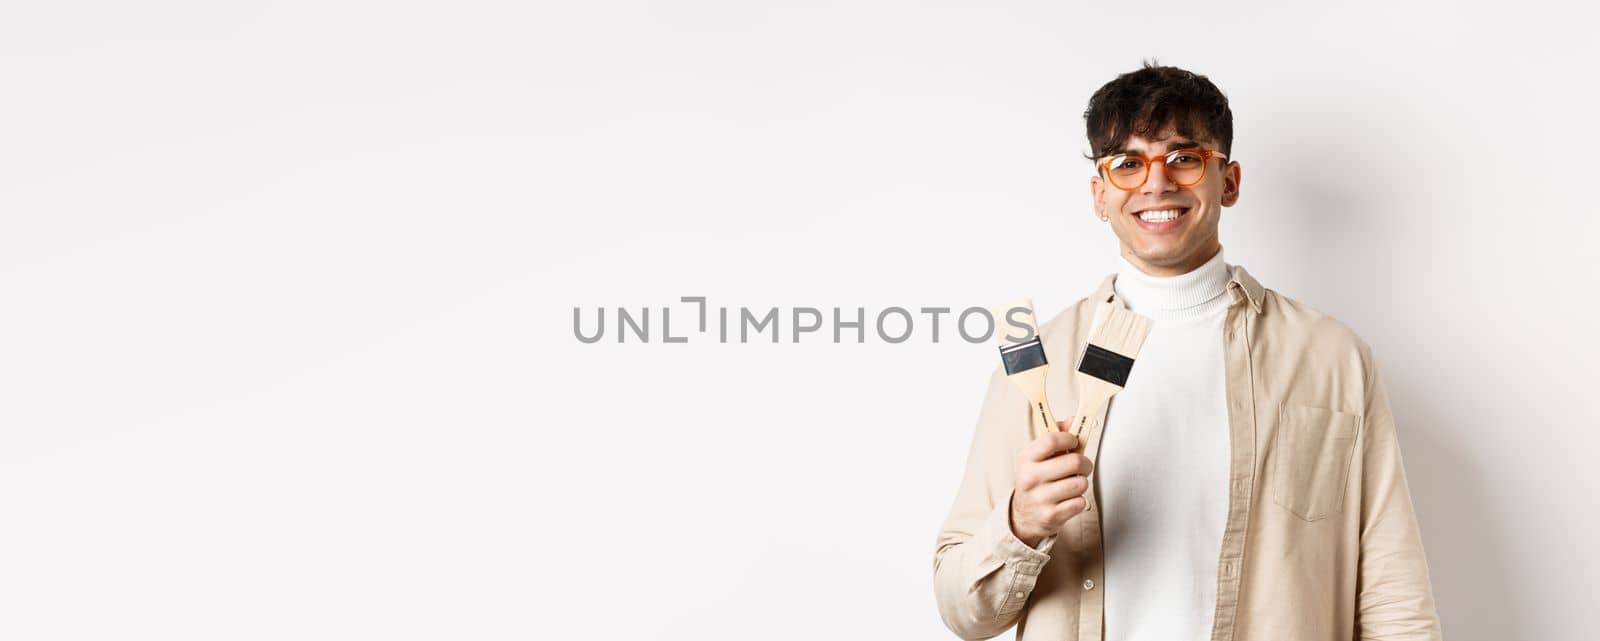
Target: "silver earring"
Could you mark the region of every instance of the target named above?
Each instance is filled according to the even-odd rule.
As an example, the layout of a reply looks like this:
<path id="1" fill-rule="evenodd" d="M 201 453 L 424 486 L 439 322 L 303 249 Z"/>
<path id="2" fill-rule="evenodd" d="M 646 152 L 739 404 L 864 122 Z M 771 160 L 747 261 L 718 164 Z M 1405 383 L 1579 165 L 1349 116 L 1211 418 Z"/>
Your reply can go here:
<path id="1" fill-rule="evenodd" d="M 1099 219 L 1105 222 L 1109 220 L 1108 216 L 1103 215 L 1099 217 L 1101 218 Z"/>

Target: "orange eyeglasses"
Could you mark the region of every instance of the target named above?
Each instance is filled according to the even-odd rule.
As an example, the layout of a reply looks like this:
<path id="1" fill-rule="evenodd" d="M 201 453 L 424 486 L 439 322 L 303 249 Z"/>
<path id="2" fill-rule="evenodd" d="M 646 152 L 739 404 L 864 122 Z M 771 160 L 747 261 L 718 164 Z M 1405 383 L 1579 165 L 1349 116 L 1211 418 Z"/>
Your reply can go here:
<path id="1" fill-rule="evenodd" d="M 1100 175 L 1108 179 L 1114 187 L 1127 191 L 1138 189 L 1147 181 L 1151 164 L 1160 160 L 1169 180 L 1181 187 L 1190 187 L 1203 180 L 1210 159 L 1214 157 L 1228 159 L 1226 154 L 1213 150 L 1197 148 L 1175 150 L 1161 155 L 1145 157 L 1134 154 L 1120 154 L 1107 157 L 1097 165 Z"/>

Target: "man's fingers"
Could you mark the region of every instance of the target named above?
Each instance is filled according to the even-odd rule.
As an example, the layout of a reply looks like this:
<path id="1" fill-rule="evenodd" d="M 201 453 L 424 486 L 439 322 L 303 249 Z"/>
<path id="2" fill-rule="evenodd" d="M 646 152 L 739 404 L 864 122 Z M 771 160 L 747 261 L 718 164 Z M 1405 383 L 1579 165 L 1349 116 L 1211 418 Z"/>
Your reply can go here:
<path id="1" fill-rule="evenodd" d="M 1024 451 L 1025 459 L 1033 461 L 1042 461 L 1062 452 L 1069 452 L 1076 448 L 1078 440 L 1075 436 L 1065 432 L 1046 432 L 1025 447 Z"/>
<path id="2" fill-rule="evenodd" d="M 1058 430 L 1064 432 L 1068 432 L 1076 421 L 1076 417 L 1075 416 L 1063 421 L 1057 421 Z"/>
<path id="3" fill-rule="evenodd" d="M 1079 440 L 1076 435 L 1072 435 L 1070 430 L 1074 423 L 1076 423 L 1077 417 L 1074 416 L 1065 421 L 1058 421 L 1057 425 L 1059 432 L 1073 437 L 1071 444 L 1063 451 L 1071 451 L 1077 449 L 1079 444 Z"/>
<path id="4" fill-rule="evenodd" d="M 1087 479 L 1081 476 L 1071 476 L 1044 484 L 1037 490 L 1035 497 L 1041 502 L 1048 504 L 1055 504 L 1063 502 L 1071 498 L 1083 495 L 1087 490 L 1088 486 Z"/>
<path id="5" fill-rule="evenodd" d="M 1078 447 L 1078 437 L 1065 432 L 1045 432 L 1024 448 L 1028 460 L 1044 460 L 1065 452 L 1069 452 Z"/>
<path id="6" fill-rule="evenodd" d="M 1085 510 L 1087 499 L 1082 495 L 1078 495 L 1058 504 L 1058 508 L 1070 517 L 1081 513 Z"/>
<path id="7" fill-rule="evenodd" d="M 1047 457 L 1061 453 L 1070 452 L 1077 448 L 1079 440 L 1075 435 L 1064 431 L 1048 433 L 1052 438 L 1052 446 L 1048 452 Z"/>
<path id="8" fill-rule="evenodd" d="M 1074 452 L 1060 454 L 1044 461 L 1034 462 L 1032 467 L 1034 475 L 1043 483 L 1076 475 L 1081 476 L 1086 476 L 1090 473 L 1092 466 L 1087 458 L 1083 454 Z"/>

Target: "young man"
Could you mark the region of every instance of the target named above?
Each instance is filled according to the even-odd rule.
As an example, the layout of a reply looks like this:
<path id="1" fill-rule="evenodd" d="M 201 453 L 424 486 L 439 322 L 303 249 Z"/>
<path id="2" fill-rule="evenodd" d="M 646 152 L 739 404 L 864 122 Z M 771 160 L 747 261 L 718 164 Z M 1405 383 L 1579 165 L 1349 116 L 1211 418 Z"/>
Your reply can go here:
<path id="1" fill-rule="evenodd" d="M 1438 640 L 1441 633 L 1385 388 L 1368 345 L 1340 322 L 1260 284 L 1241 267 L 1225 263 L 1217 231 L 1222 208 L 1238 202 L 1241 170 L 1231 153 L 1232 116 L 1225 96 L 1203 75 L 1148 63 L 1096 91 L 1084 115 L 1098 173 L 1090 181 L 1094 210 L 1120 242 L 1120 267 L 1094 292 L 1039 328 L 1050 364 L 1046 400 L 1059 412 L 1077 406 L 1072 378 L 1097 304 L 1116 304 L 1153 320 L 1123 391 L 1075 437 L 1033 424 L 1025 396 L 997 367 L 989 385 L 958 496 L 938 538 L 933 564 L 937 603 L 946 626 L 964 639 L 984 639 L 1016 626 L 1018 640 L 1191 641 Z"/>

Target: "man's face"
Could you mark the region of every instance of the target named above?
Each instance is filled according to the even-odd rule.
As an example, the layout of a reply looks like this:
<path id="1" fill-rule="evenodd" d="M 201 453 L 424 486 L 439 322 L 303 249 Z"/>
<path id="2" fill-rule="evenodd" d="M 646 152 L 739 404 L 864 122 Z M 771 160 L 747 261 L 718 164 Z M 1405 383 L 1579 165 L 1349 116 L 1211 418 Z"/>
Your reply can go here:
<path id="1" fill-rule="evenodd" d="M 1151 163 L 1145 183 L 1130 191 L 1122 190 L 1098 175 L 1090 179 L 1096 217 L 1104 216 L 1120 242 L 1122 256 L 1146 273 L 1158 276 L 1171 276 L 1189 272 L 1203 264 L 1219 251 L 1218 226 L 1221 207 L 1233 205 L 1239 199 L 1240 165 L 1236 162 L 1213 157 L 1207 160 L 1204 178 L 1187 188 L 1174 184 L 1160 161 Z M 1164 154 L 1176 149 L 1195 148 L 1218 150 L 1214 142 L 1206 139 L 1192 140 L 1169 133 L 1154 141 L 1133 135 L 1120 151 L 1141 156 Z M 1138 216 L 1138 212 L 1177 208 L 1182 213 L 1176 220 L 1164 223 L 1148 222 Z"/>

